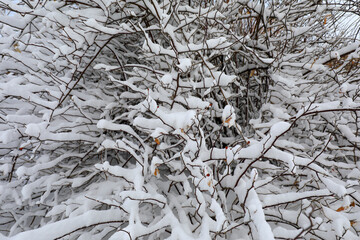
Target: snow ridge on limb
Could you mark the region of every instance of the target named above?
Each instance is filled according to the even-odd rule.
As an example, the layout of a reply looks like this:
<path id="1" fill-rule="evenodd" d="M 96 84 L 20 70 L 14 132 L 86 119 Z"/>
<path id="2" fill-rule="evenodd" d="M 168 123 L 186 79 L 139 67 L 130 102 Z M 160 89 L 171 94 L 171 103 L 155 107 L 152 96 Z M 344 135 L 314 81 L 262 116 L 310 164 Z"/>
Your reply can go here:
<path id="1" fill-rule="evenodd" d="M 263 209 L 262 204 L 254 188 L 255 182 L 258 176 L 258 171 L 254 168 L 251 173 L 251 178 L 246 180 L 242 179 L 238 187 L 234 188 L 241 202 L 240 203 L 245 212 L 244 221 L 249 223 L 254 239 L 268 240 L 275 239 L 272 231 L 270 225 L 266 222 L 265 215 Z"/>
<path id="2" fill-rule="evenodd" d="M 90 210 L 81 215 L 71 218 L 69 218 L 52 223 L 46 225 L 37 229 L 32 230 L 20 233 L 7 239 L 16 240 L 32 238 L 36 235 L 38 240 L 54 239 L 59 239 L 79 230 L 85 228 L 97 225 L 104 224 L 112 223 L 121 222 L 123 217 L 119 210 L 112 209 L 100 211 Z"/>

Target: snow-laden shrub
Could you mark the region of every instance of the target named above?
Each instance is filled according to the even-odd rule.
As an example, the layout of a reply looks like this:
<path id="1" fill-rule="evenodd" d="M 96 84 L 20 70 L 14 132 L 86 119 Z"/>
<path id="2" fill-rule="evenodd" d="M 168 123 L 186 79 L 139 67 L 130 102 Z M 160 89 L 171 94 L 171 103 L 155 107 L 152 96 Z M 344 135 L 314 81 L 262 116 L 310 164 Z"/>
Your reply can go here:
<path id="1" fill-rule="evenodd" d="M 335 29 L 336 14 L 347 10 L 345 5 L 315 3 L 309 0 L 295 1 L 162 1 L 148 0 L 114 1 L 20 1 L 3 0 L 1 4 L 0 71 L 0 130 L 1 173 L 0 190 L 0 239 L 27 239 L 122 239 L 356 239 L 359 233 L 359 160 L 360 95 L 358 68 L 359 41 L 350 42 Z"/>

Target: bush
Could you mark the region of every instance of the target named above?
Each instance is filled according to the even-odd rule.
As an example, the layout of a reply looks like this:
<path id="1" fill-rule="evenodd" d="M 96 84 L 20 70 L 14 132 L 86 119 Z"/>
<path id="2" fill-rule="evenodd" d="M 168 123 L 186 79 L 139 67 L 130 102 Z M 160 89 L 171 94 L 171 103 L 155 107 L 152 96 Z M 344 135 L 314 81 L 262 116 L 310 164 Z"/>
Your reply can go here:
<path id="1" fill-rule="evenodd" d="M 358 69 L 359 43 L 337 29 L 343 26 L 343 13 L 351 14 L 357 6 L 352 2 L 340 4 L 335 1 L 249 1 L 157 1 L 151 0 L 109 1 L 18 1 L 2 0 L 0 49 L 1 103 L 0 146 L 1 158 L 0 173 L 0 238 L 25 239 L 35 236 L 39 239 L 316 239 L 353 239 L 359 237 L 359 202 L 360 112 Z"/>

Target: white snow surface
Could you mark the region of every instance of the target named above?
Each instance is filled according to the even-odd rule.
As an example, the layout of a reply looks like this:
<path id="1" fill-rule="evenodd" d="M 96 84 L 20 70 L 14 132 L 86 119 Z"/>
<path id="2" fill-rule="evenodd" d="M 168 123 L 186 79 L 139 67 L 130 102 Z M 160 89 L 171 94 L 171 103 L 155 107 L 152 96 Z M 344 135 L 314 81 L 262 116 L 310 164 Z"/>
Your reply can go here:
<path id="1" fill-rule="evenodd" d="M 161 77 L 160 81 L 164 84 L 167 85 L 171 84 L 173 79 L 171 74 L 165 74 Z"/>
<path id="2" fill-rule="evenodd" d="M 185 129 L 183 130 L 189 129 L 192 124 L 197 122 L 197 114 L 195 110 L 189 110 L 185 111 L 177 109 L 173 109 L 172 111 L 164 111 L 163 107 L 158 107 L 156 101 L 149 95 L 147 99 L 140 104 L 142 111 L 151 111 L 157 118 L 150 119 L 139 116 L 134 119 L 134 125 L 138 127 L 147 129 L 151 129 L 155 130 L 156 128 L 160 128 L 166 131 L 170 131 L 178 129 Z"/>
<path id="3" fill-rule="evenodd" d="M 179 62 L 181 62 L 177 65 L 182 72 L 187 72 L 190 68 L 192 64 L 192 60 L 188 58 L 181 58 L 183 59 L 179 59 Z"/>
<path id="4" fill-rule="evenodd" d="M 338 183 L 337 183 L 331 179 L 330 179 L 326 177 L 321 177 L 321 181 L 326 185 L 327 189 L 333 193 L 335 193 L 337 196 L 342 197 L 347 193 L 346 188 Z"/>
<path id="5" fill-rule="evenodd" d="M 246 201 L 246 205 L 245 220 L 251 220 L 252 222 L 255 226 L 254 231 L 255 229 L 256 239 L 263 240 L 270 240 L 275 239 L 272 231 L 270 225 L 266 222 L 264 213 L 261 202 L 260 201 L 254 189 L 250 189 L 248 197 Z"/>
<path id="6" fill-rule="evenodd" d="M 223 111 L 222 115 L 222 119 L 224 126 L 230 127 L 234 125 L 235 123 L 236 117 L 235 113 L 235 109 L 230 105 L 226 105 Z"/>
<path id="7" fill-rule="evenodd" d="M 345 230 L 347 230 L 351 227 L 349 219 L 341 212 L 337 212 L 327 207 L 324 206 L 322 207 L 325 215 L 330 221 L 331 219 L 332 226 L 337 236 L 342 237 L 343 234 Z"/>
<path id="8" fill-rule="evenodd" d="M 78 229 L 96 224 L 105 223 L 111 221 L 117 221 L 121 222 L 124 216 L 116 209 L 109 209 L 111 210 L 98 211 L 90 210 L 83 214 L 79 216 L 74 217 L 65 219 L 52 223 L 47 224 L 40 228 L 23 232 L 9 238 L 4 238 L 10 240 L 16 240 L 33 239 L 35 235 L 37 240 L 45 240 L 54 239 L 62 237 L 66 233 L 70 233 Z"/>
<path id="9" fill-rule="evenodd" d="M 326 196 L 331 194 L 329 190 L 325 189 L 321 189 L 323 190 L 310 191 L 289 193 L 275 194 L 265 196 L 263 201 L 264 205 L 265 206 L 270 207 L 268 206 L 279 205 L 284 203 L 293 202 L 302 199 L 310 198 L 311 197 Z"/>

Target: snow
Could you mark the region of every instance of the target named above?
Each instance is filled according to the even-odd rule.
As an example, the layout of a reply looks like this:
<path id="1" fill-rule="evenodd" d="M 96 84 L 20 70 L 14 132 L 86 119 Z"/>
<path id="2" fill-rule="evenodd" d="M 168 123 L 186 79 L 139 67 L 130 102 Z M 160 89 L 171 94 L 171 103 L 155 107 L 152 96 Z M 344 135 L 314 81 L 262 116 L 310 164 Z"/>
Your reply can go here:
<path id="1" fill-rule="evenodd" d="M 119 166 L 112 166 L 108 163 L 110 162 L 105 162 L 102 164 L 95 164 L 95 168 L 99 170 L 100 171 L 104 171 L 109 173 L 115 176 L 124 178 L 126 180 L 130 182 L 136 182 L 137 178 L 140 178 L 141 173 L 141 169 L 137 168 L 130 169 L 126 168 L 123 168 Z"/>
<path id="2" fill-rule="evenodd" d="M 36 188 L 43 183 L 44 179 L 39 179 L 35 181 L 26 185 L 22 188 L 21 193 L 23 197 L 24 200 L 31 198 L 31 196 L 35 188 Z"/>
<path id="3" fill-rule="evenodd" d="M 74 154 L 66 153 L 50 161 L 50 156 L 48 155 L 44 155 L 38 158 L 37 160 L 37 164 L 31 167 L 20 166 L 16 171 L 16 175 L 20 178 L 27 176 L 33 176 L 39 172 L 39 171 L 49 169 L 55 166 L 62 161 L 67 158 L 72 157 L 82 157 L 86 154 Z"/>
<path id="4" fill-rule="evenodd" d="M 275 140 L 289 129 L 291 125 L 286 122 L 277 122 L 271 127 L 269 135 L 265 136 L 260 142 L 253 140 L 250 141 L 250 146 L 243 148 L 236 152 L 234 159 L 245 158 L 250 159 L 254 159 L 258 158 L 266 151 L 264 155 L 266 157 L 280 160 L 284 162 L 288 165 L 288 170 L 293 173 L 297 172 L 295 164 L 305 164 L 311 161 L 311 160 L 303 158 L 297 157 L 287 152 L 280 150 L 273 145 Z"/>
<path id="5" fill-rule="evenodd" d="M 331 53 L 331 58 L 337 58 L 335 59 L 340 60 L 340 54 L 336 51 L 332 52 Z"/>
<path id="6" fill-rule="evenodd" d="M 32 136 L 39 137 L 42 132 L 47 131 L 45 130 L 48 124 L 45 122 L 41 122 L 43 123 L 31 123 L 27 125 L 25 132 L 27 135 Z"/>
<path id="7" fill-rule="evenodd" d="M 347 192 L 345 187 L 337 183 L 336 183 L 330 179 L 325 177 L 322 177 L 321 180 L 326 186 L 330 191 L 330 192 L 334 193 L 338 196 L 340 197 L 344 197 Z"/>
<path id="8" fill-rule="evenodd" d="M 161 135 L 165 135 L 169 133 L 164 129 L 159 127 L 157 128 L 151 133 L 151 137 L 155 138 L 153 139 L 160 137 Z"/>
<path id="9" fill-rule="evenodd" d="M 331 194 L 328 189 L 323 189 L 321 190 L 309 191 L 288 193 L 274 194 L 269 195 L 265 196 L 263 201 L 264 205 L 264 207 L 266 207 L 283 204 L 286 203 L 298 201 L 302 199 L 307 199 L 313 197 L 327 196 Z"/>
<path id="10" fill-rule="evenodd" d="M 321 13 L 326 9 L 326 5 L 324 4 L 325 5 L 318 4 L 316 10 L 317 13 Z"/>
<path id="11" fill-rule="evenodd" d="M 159 119 L 148 119 L 141 117 L 136 117 L 134 120 L 134 125 L 138 127 L 148 128 L 153 129 L 160 128 L 166 130 L 164 131 L 169 131 L 179 129 L 188 130 L 193 123 L 197 122 L 196 115 L 197 117 L 196 111 L 192 110 L 184 111 L 185 112 L 179 111 L 165 112 L 160 108 L 158 108 L 156 102 L 152 98 L 143 102 L 143 106 L 147 109 L 154 113 Z"/>
<path id="12" fill-rule="evenodd" d="M 235 123 L 236 117 L 235 113 L 235 109 L 230 105 L 226 105 L 223 111 L 222 115 L 222 119 L 224 126 L 228 127 L 232 127 Z"/>
<path id="13" fill-rule="evenodd" d="M 4 143 L 2 144 L 7 144 L 14 141 L 19 140 L 17 139 L 21 136 L 20 134 L 17 130 L 13 129 L 9 129 L 9 130 L 2 131 L 0 134 L 0 142 Z"/>
<path id="14" fill-rule="evenodd" d="M 262 106 L 262 110 L 264 111 L 269 110 L 273 115 L 275 122 L 277 119 L 281 119 L 286 120 L 290 119 L 290 115 L 287 113 L 283 111 L 285 110 L 280 107 L 275 106 L 277 105 L 271 104 L 265 104 Z"/>
<path id="15" fill-rule="evenodd" d="M 284 239 L 294 239 L 299 236 L 299 234 L 304 230 L 300 229 L 292 230 L 284 228 L 280 226 L 277 227 L 273 229 L 273 233 L 275 237 L 275 238 Z"/>
<path id="16" fill-rule="evenodd" d="M 192 60 L 189 58 L 183 58 L 179 59 L 179 64 L 176 66 L 183 72 L 187 72 L 190 68 L 192 65 Z"/>
<path id="17" fill-rule="evenodd" d="M 158 169 L 158 168 L 164 161 L 159 158 L 160 157 L 154 156 L 152 159 L 150 167 L 150 173 L 151 175 L 155 175 L 158 178 L 160 178 L 160 173 Z"/>
<path id="18" fill-rule="evenodd" d="M 153 42 L 147 34 L 145 34 L 146 39 L 143 44 L 142 48 L 146 51 L 148 51 L 152 53 L 157 55 L 162 54 L 168 55 L 175 58 L 176 56 L 175 52 L 174 51 L 170 49 L 166 49 L 162 47 L 162 46 L 158 44 Z M 181 65 L 181 62 L 180 63 Z"/>
<path id="19" fill-rule="evenodd" d="M 123 200 L 129 199 L 138 201 L 142 202 L 146 202 L 151 203 L 155 205 L 157 205 L 162 208 L 167 204 L 167 200 L 166 199 L 163 195 L 151 193 L 147 193 L 140 191 L 121 191 L 123 192 L 119 193 L 119 197 Z M 129 207 L 129 211 L 131 210 Z M 126 209 L 125 205 L 124 208 Z"/>
<path id="20" fill-rule="evenodd" d="M 154 113 L 157 112 L 158 108 L 158 106 L 156 102 L 150 95 L 151 94 L 149 94 L 146 99 L 142 104 L 142 112 L 146 112 L 147 110 Z"/>
<path id="21" fill-rule="evenodd" d="M 182 112 L 176 112 L 168 114 L 164 114 L 166 121 L 167 122 L 176 129 L 182 129 L 180 128 L 187 129 L 192 125 L 192 123 L 196 122 L 196 112 L 193 110 L 188 110 L 190 111 Z"/>
<path id="22" fill-rule="evenodd" d="M 360 179 L 360 170 L 357 168 L 353 168 L 355 169 L 352 169 L 350 173 L 348 175 L 349 178 Z"/>
<path id="23" fill-rule="evenodd" d="M 93 4 L 74 4 L 70 1 L 23 1 L 3 0 L 1 7 L 14 9 L 0 16 L 0 51 L 3 59 L 0 63 L 0 155 L 0 204 L 1 208 L 0 231 L 0 239 L 144 239 L 285 239 L 318 237 L 324 239 L 356 239 L 360 195 L 359 191 L 360 164 L 358 160 L 360 139 L 358 128 L 359 88 L 359 73 L 356 68 L 360 47 L 360 41 L 350 42 L 341 36 L 326 42 L 314 35 L 332 37 L 332 24 L 324 24 L 329 11 L 336 15 L 340 8 L 328 5 L 311 5 L 311 0 L 298 1 L 290 7 L 283 4 L 268 5 L 263 1 L 201 1 L 191 5 L 186 1 L 129 1 L 101 0 L 87 1 Z M 243 31 L 251 19 L 259 20 L 259 31 Z M 330 66 L 337 59 L 344 63 L 342 67 Z M 310 44 L 295 39 L 310 39 Z"/>
<path id="24" fill-rule="evenodd" d="M 343 99 L 343 107 L 346 108 L 359 108 L 360 106 L 360 104 L 359 103 L 355 103 L 352 98 L 347 98 Z"/>
<path id="25" fill-rule="evenodd" d="M 12 167 L 11 164 L 2 164 L 0 167 L 0 173 L 1 171 L 3 175 L 8 175 L 8 174 L 11 170 Z"/>
<path id="26" fill-rule="evenodd" d="M 294 27 L 290 29 L 293 31 L 294 36 L 298 36 L 303 34 L 308 31 L 309 31 L 310 27 L 306 26 L 304 27 L 298 27 L 294 28 Z"/>
<path id="27" fill-rule="evenodd" d="M 272 231 L 270 225 L 266 222 L 264 213 L 261 202 L 260 201 L 254 189 L 250 189 L 248 197 L 245 204 L 245 206 L 246 210 L 244 220 L 247 221 L 252 221 L 255 227 L 253 229 L 256 235 L 256 239 L 263 240 L 268 240 L 275 239 Z"/>
<path id="28" fill-rule="evenodd" d="M 322 207 L 325 215 L 330 221 L 331 219 L 332 226 L 337 236 L 342 237 L 345 230 L 348 230 L 351 226 L 349 220 L 345 217 L 343 213 L 339 212 L 337 212 L 327 207 L 324 206 Z"/>
<path id="29" fill-rule="evenodd" d="M 271 137 L 277 137 L 281 135 L 289 129 L 291 125 L 289 123 L 285 122 L 279 122 L 275 124 L 271 127 L 270 132 Z"/>
<path id="30" fill-rule="evenodd" d="M 110 209 L 101 211 L 90 210 L 85 213 L 81 215 L 76 217 L 63 219 L 56 222 L 47 224 L 37 229 L 33 230 L 25 231 L 18 234 L 9 238 L 9 240 L 15 240 L 32 239 L 35 235 L 37 240 L 43 240 L 54 239 L 62 237 L 64 234 L 73 232 L 81 228 L 90 226 L 96 224 L 100 224 L 112 221 L 117 221 L 121 222 L 123 216 L 119 213 L 117 209 Z"/>
<path id="31" fill-rule="evenodd" d="M 202 44 L 198 44 L 190 43 L 185 46 L 180 46 L 182 45 L 177 46 L 179 52 L 181 53 L 185 53 L 189 51 L 195 51 L 206 50 L 210 48 L 215 49 L 222 49 L 230 46 L 232 44 L 228 41 L 224 41 L 224 38 L 218 38 L 216 39 L 210 39 L 206 41 L 206 42 Z"/>
<path id="32" fill-rule="evenodd" d="M 101 129 L 105 129 L 115 131 L 123 131 L 130 134 L 140 141 L 141 143 L 142 141 L 142 139 L 138 135 L 129 125 L 123 124 L 117 124 L 107 120 L 103 119 L 100 119 L 97 124 L 97 128 Z"/>
<path id="33" fill-rule="evenodd" d="M 93 68 L 97 70 L 98 69 L 104 69 L 106 71 L 110 71 L 116 69 L 120 68 L 118 67 L 120 66 L 112 66 L 104 64 L 96 64 Z"/>
<path id="34" fill-rule="evenodd" d="M 89 18 L 91 19 L 86 20 L 85 24 L 88 26 L 98 30 L 105 33 L 114 35 L 115 34 L 122 32 L 117 29 L 109 28 L 104 26 L 97 22 L 94 18 Z"/>
<path id="35" fill-rule="evenodd" d="M 308 106 L 305 107 L 299 111 L 296 115 L 296 117 L 298 117 L 302 115 L 305 111 L 305 110 L 309 110 L 310 112 L 315 111 L 324 111 L 329 110 L 336 109 L 340 106 L 341 102 L 339 101 L 328 101 L 330 102 L 318 103 L 312 104 Z"/>
<path id="36" fill-rule="evenodd" d="M 74 51 L 75 49 L 70 47 L 66 45 L 64 45 L 59 48 L 60 52 L 64 55 L 67 55 Z"/>
<path id="37" fill-rule="evenodd" d="M 232 148 L 230 147 L 229 147 L 225 149 L 226 160 L 227 164 L 231 164 L 231 163 L 234 159 L 234 153 Z"/>
<path id="38" fill-rule="evenodd" d="M 360 143 L 360 138 L 359 136 L 355 136 L 351 129 L 346 125 L 340 124 L 337 126 L 338 128 L 341 132 L 349 141 L 354 142 Z"/>
<path id="39" fill-rule="evenodd" d="M 166 74 L 162 76 L 160 80 L 163 84 L 168 85 L 172 83 L 173 79 L 171 74 Z"/>
<path id="40" fill-rule="evenodd" d="M 220 37 L 216 39 L 210 39 L 206 41 L 206 44 L 208 48 L 216 48 L 216 47 L 225 43 L 227 43 L 227 39 L 224 37 Z"/>
<path id="41" fill-rule="evenodd" d="M 241 158 L 252 159 L 260 157 L 261 154 L 263 150 L 263 145 L 260 143 L 254 140 L 253 139 L 250 143 L 250 146 L 242 149 L 235 154 L 235 159 Z"/>
<path id="42" fill-rule="evenodd" d="M 59 214 L 65 211 L 66 210 L 66 206 L 64 205 L 57 205 L 53 207 L 46 215 L 46 217 L 54 216 Z"/>
<path id="43" fill-rule="evenodd" d="M 72 188 L 76 188 L 81 186 L 86 183 L 96 175 L 96 173 L 92 173 L 85 177 L 79 178 L 81 177 L 73 179 L 71 186 Z"/>

